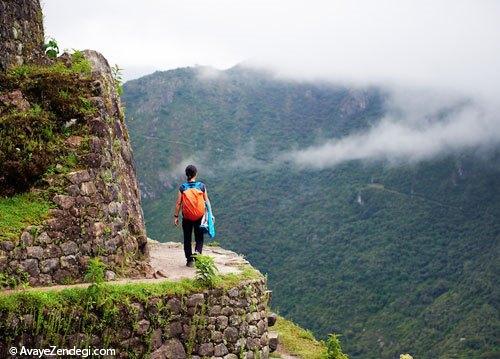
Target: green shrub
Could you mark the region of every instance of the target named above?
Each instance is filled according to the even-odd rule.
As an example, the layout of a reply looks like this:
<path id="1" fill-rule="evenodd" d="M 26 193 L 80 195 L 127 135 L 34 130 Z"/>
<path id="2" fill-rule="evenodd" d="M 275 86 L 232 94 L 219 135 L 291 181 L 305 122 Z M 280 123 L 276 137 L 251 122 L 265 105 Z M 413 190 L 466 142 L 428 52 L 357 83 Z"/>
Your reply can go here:
<path id="1" fill-rule="evenodd" d="M 325 354 L 324 359 L 348 359 L 348 356 L 342 352 L 340 341 L 338 335 L 334 333 L 330 333 L 325 343 L 326 345 L 326 350 Z"/>
<path id="2" fill-rule="evenodd" d="M 55 39 L 51 38 L 48 42 L 44 44 L 44 47 L 45 53 L 48 57 L 53 59 L 57 58 L 57 57 L 59 53 L 59 48 L 57 43 Z"/>
<path id="3" fill-rule="evenodd" d="M 93 258 L 89 260 L 88 266 L 84 279 L 86 280 L 85 281 L 94 283 L 99 284 L 105 281 L 105 273 L 106 265 L 98 258 Z"/>
<path id="4" fill-rule="evenodd" d="M 195 262 L 196 274 L 196 278 L 197 282 L 204 286 L 210 287 L 214 287 L 217 283 L 219 281 L 218 270 L 216 266 L 212 257 L 204 255 L 197 255 Z"/>
<path id="5" fill-rule="evenodd" d="M 89 60 L 85 58 L 83 52 L 78 50 L 75 50 L 71 56 L 72 63 L 71 66 L 71 70 L 77 73 L 85 74 L 90 76 L 92 68 Z"/>
<path id="6" fill-rule="evenodd" d="M 116 64 L 111 68 L 113 79 L 114 80 L 117 93 L 121 96 L 123 93 L 123 77 L 122 73 L 123 69 L 118 66 L 118 64 Z"/>
<path id="7" fill-rule="evenodd" d="M 11 271 L 7 273 L 6 272 L 0 273 L 0 289 L 5 288 L 10 288 L 14 289 L 20 287 L 20 286 L 25 287 L 29 285 L 28 282 L 29 274 L 21 270 L 16 271 Z"/>

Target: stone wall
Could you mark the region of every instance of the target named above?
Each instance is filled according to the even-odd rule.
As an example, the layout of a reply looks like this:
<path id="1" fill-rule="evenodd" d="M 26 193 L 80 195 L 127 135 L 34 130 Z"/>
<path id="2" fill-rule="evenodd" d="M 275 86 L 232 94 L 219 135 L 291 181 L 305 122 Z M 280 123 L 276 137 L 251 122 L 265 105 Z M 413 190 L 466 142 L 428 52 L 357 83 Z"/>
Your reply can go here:
<path id="1" fill-rule="evenodd" d="M 44 42 L 43 19 L 39 0 L 0 0 L 0 71 L 14 65 L 18 65 L 35 61 L 40 58 L 43 53 L 42 47 Z"/>
<path id="2" fill-rule="evenodd" d="M 84 51 L 85 56 L 92 64 L 92 84 L 95 97 L 88 99 L 97 110 L 95 116 L 86 120 L 86 132 L 80 135 L 73 135 L 66 140 L 68 146 L 79 152 L 79 169 L 67 174 L 61 174 L 59 180 L 62 184 L 62 190 L 52 198 L 57 208 L 51 210 L 49 219 L 39 226 L 28 226 L 22 233 L 18 242 L 10 241 L 0 241 L 0 272 L 10 276 L 26 276 L 31 286 L 82 281 L 90 258 L 99 257 L 108 266 L 107 279 L 113 279 L 116 274 L 124 276 L 142 276 L 149 272 L 147 240 L 130 144 L 123 112 L 108 62 L 102 55 L 94 51 Z"/>
<path id="3" fill-rule="evenodd" d="M 269 355 L 268 318 L 268 295 L 265 278 L 250 280 L 246 280 L 228 290 L 220 289 L 210 289 L 200 293 L 181 295 L 155 295 L 140 299 L 119 301 L 115 310 L 107 311 L 114 314 L 108 314 L 97 304 L 88 313 L 81 313 L 77 306 L 70 308 L 66 304 L 64 310 L 74 313 L 66 317 L 63 313 L 51 314 L 51 308 L 42 307 L 35 310 L 20 305 L 18 310 L 0 311 L 0 356 L 5 357 L 6 350 L 13 346 L 19 347 L 23 345 L 29 348 L 46 348 L 50 345 L 56 345 L 60 348 L 85 347 L 117 349 L 117 356 L 123 358 L 131 357 L 172 358 L 180 359 L 189 357 L 194 358 L 209 357 L 221 359 L 254 358 L 266 359 Z M 41 323 L 36 323 L 36 316 L 42 312 Z M 51 315 L 57 319 L 57 325 L 50 323 Z"/>

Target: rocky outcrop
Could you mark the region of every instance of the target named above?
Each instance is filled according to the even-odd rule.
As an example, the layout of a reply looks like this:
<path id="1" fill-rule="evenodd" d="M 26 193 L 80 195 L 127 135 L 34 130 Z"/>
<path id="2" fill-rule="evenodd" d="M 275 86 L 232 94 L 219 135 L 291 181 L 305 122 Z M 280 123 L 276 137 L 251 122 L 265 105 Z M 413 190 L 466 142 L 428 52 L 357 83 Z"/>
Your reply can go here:
<path id="1" fill-rule="evenodd" d="M 123 112 L 109 64 L 102 55 L 94 51 L 84 51 L 83 54 L 93 67 L 90 77 L 94 95 L 86 100 L 95 110 L 82 127 L 81 133 L 74 133 L 65 140 L 66 146 L 73 148 L 79 163 L 73 171 L 56 176 L 52 181 L 57 182 L 59 189 L 51 198 L 56 208 L 51 210 L 49 218 L 40 226 L 28 226 L 22 233 L 18 241 L 0 241 L 0 273 L 27 279 L 31 285 L 42 285 L 82 281 L 90 258 L 98 256 L 107 266 L 111 278 L 116 274 L 135 277 L 149 273 L 147 240 L 132 154 Z"/>
<path id="2" fill-rule="evenodd" d="M 6 69 L 11 66 L 20 65 L 38 60 L 43 52 L 44 35 L 43 26 L 43 17 L 39 0 L 0 0 L 0 71 Z"/>

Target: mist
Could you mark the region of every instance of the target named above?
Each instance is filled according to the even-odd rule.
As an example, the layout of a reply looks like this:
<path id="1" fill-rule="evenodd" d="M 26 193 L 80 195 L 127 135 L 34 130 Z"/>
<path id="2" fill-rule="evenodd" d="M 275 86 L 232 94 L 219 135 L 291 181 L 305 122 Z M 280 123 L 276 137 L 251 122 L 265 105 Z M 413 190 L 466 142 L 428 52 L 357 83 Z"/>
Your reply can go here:
<path id="1" fill-rule="evenodd" d="M 330 140 L 321 145 L 310 147 L 304 150 L 294 151 L 279 157 L 280 159 L 292 161 L 300 167 L 310 167 L 321 168 L 334 166 L 346 161 L 357 160 L 384 160 L 396 165 L 400 163 L 412 163 L 469 149 L 480 148 L 490 148 L 494 145 L 498 145 L 500 137 L 498 133 L 499 124 L 498 120 L 476 108 L 470 107 L 462 110 L 451 118 L 422 126 L 418 123 L 402 122 L 389 117 L 384 118 L 375 126 L 368 131 L 352 135 L 336 140 Z"/>
<path id="2" fill-rule="evenodd" d="M 94 48 L 125 69 L 125 78 L 129 79 L 159 70 L 198 65 L 210 66 L 216 69 L 226 69 L 239 64 L 272 72 L 276 77 L 294 81 L 327 82 L 352 88 L 377 87 L 391 93 L 388 114 L 370 129 L 341 139 L 331 139 L 319 145 L 275 156 L 277 161 L 291 161 L 299 166 L 325 167 L 351 160 L 387 160 L 393 163 L 418 161 L 470 148 L 489 149 L 499 144 L 500 75 L 500 2 L 495 0 L 472 1 L 468 0 L 417 1 L 407 0 L 283 1 L 245 0 L 239 1 L 223 0 L 212 2 L 197 0 L 186 2 L 145 0 L 139 4 L 131 0 L 88 1 L 64 0 L 44 0 L 46 35 L 57 39 L 61 48 Z M 207 68 L 200 76 L 209 79 L 220 76 L 223 72 Z M 249 166 L 258 167 L 262 165 L 244 157 Z"/>
<path id="3" fill-rule="evenodd" d="M 401 89 L 388 99 L 389 103 L 387 115 L 369 129 L 337 139 L 331 139 L 321 144 L 293 151 L 277 156 L 278 162 L 291 162 L 302 168 L 322 168 L 335 166 L 343 162 L 355 160 L 370 161 L 385 161 L 395 165 L 413 163 L 468 150 L 477 150 L 480 154 L 500 146 L 500 108 L 491 102 L 475 102 L 471 100 L 446 98 L 435 93 L 413 92 L 413 97 L 396 95 L 403 92 Z"/>

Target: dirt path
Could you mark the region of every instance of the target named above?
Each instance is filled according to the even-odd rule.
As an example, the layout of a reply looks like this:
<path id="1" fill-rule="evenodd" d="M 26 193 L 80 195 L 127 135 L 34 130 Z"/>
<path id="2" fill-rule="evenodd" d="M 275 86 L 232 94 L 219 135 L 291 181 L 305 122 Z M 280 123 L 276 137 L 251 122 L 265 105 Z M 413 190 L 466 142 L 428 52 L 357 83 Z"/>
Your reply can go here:
<path id="1" fill-rule="evenodd" d="M 168 279 L 177 280 L 184 278 L 193 278 L 195 275 L 195 268 L 186 267 L 186 261 L 184 255 L 182 243 L 173 242 L 161 243 L 154 241 L 149 242 L 151 262 L 152 267 L 156 270 L 164 274 Z M 239 267 L 244 264 L 249 264 L 244 258 L 233 252 L 219 247 L 204 246 L 202 254 L 211 256 L 214 260 L 220 274 L 240 273 Z"/>
<path id="2" fill-rule="evenodd" d="M 139 283 L 152 283 L 164 281 L 165 279 L 174 280 L 178 280 L 186 278 L 195 278 L 195 268 L 186 267 L 186 263 L 182 243 L 171 242 L 163 243 L 150 240 L 148 243 L 150 250 L 151 265 L 156 273 L 155 278 L 125 279 L 119 279 L 107 283 L 116 284 Z M 234 252 L 218 247 L 203 246 L 203 254 L 213 257 L 220 274 L 226 274 L 233 273 L 237 274 L 241 272 L 240 266 L 249 263 L 242 257 Z M 86 287 L 90 285 L 89 283 L 80 283 L 71 285 L 60 285 L 22 289 L 6 290 L 0 290 L 0 294 L 6 294 L 23 290 L 60 290 L 68 288 Z"/>

